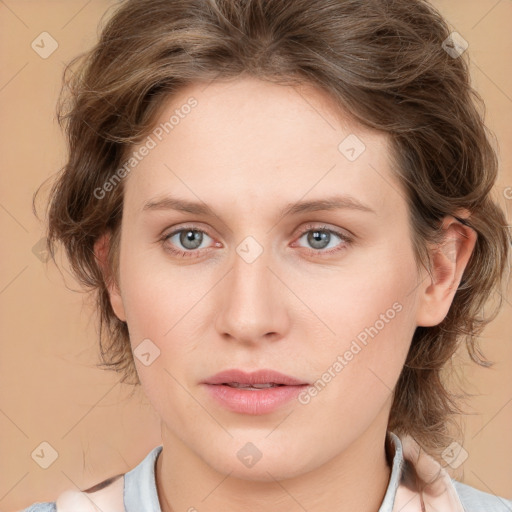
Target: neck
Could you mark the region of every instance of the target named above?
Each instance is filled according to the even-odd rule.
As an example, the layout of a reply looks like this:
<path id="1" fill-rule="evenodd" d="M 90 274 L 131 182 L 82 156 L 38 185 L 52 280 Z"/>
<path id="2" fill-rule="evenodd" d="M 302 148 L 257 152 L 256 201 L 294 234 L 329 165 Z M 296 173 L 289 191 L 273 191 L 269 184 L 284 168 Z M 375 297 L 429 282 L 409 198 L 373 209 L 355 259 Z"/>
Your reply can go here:
<path id="1" fill-rule="evenodd" d="M 386 454 L 385 442 L 386 430 L 371 427 L 348 447 L 325 464 L 313 470 L 295 477 L 268 481 L 258 481 L 235 478 L 217 471 L 208 465 L 170 432 L 163 430 L 163 449 L 156 462 L 156 483 L 162 512 L 175 512 L 183 510 L 210 512 L 221 510 L 228 512 L 266 512 L 277 508 L 283 512 L 295 512 L 299 507 L 310 512 L 330 510 L 338 512 L 378 512 L 389 483 L 391 469 Z"/>

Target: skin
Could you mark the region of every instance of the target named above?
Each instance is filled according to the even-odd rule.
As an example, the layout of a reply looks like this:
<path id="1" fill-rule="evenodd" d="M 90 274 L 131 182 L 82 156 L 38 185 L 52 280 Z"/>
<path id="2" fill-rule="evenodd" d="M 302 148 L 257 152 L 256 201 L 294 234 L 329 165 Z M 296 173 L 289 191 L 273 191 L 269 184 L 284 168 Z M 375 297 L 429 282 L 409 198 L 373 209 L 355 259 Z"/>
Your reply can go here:
<path id="1" fill-rule="evenodd" d="M 446 316 L 477 235 L 450 216 L 443 223 L 450 250 L 432 250 L 433 280 L 424 268 L 418 273 L 414 257 L 405 196 L 392 172 L 387 135 L 360 127 L 338 112 L 325 94 L 309 86 L 282 86 L 247 77 L 188 86 L 163 104 L 156 125 L 165 121 L 193 95 L 199 103 L 126 177 L 120 249 L 119 283 L 110 285 L 110 300 L 117 316 L 128 323 L 133 349 L 148 337 L 161 353 L 148 367 L 135 358 L 143 390 L 161 418 L 163 450 L 156 465 L 157 488 L 163 511 L 186 511 L 193 507 L 202 512 L 227 511 L 378 511 L 391 476 L 383 448 L 393 392 L 416 327 L 437 325 Z M 254 417 L 227 411 L 211 399 L 199 382 L 222 370 L 270 368 L 314 384 L 366 327 L 374 325 L 395 303 L 402 307 L 307 405 L 292 401 L 274 412 Z M 329 197 L 335 193 L 350 195 L 374 210 L 341 209 L 278 215 L 285 204 Z M 215 216 L 164 210 L 142 211 L 146 202 L 168 195 L 209 204 Z M 179 234 L 164 242 L 162 236 L 189 226 L 205 232 L 199 249 L 189 249 L 180 242 Z M 349 134 L 355 134 L 367 148 L 355 161 L 349 161 L 337 148 Z M 312 243 L 309 233 L 325 227 L 353 237 L 349 243 L 332 234 L 326 249 Z M 235 250 L 250 235 L 264 251 L 250 264 Z M 263 455 L 253 467 L 244 466 L 236 453 L 250 441 Z M 168 248 L 196 253 L 191 258 L 172 255 Z M 96 252 L 104 263 L 101 239 Z"/>

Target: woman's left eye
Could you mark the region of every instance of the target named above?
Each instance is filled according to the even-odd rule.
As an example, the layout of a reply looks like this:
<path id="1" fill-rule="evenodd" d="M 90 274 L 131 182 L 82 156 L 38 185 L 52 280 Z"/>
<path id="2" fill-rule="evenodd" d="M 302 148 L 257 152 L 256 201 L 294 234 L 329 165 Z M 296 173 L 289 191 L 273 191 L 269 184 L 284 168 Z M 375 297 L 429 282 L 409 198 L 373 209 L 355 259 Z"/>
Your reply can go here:
<path id="1" fill-rule="evenodd" d="M 300 236 L 299 240 L 305 237 L 308 244 L 314 248 L 305 247 L 312 254 L 329 255 L 343 249 L 352 242 L 352 239 L 347 235 L 336 230 L 331 229 L 326 226 L 319 227 L 317 226 L 307 226 Z M 345 243 L 342 244 L 336 244 L 332 245 L 331 242 L 336 242 L 335 237 Z"/>
<path id="2" fill-rule="evenodd" d="M 313 248 L 300 246 L 307 250 L 311 255 L 326 255 L 334 253 L 343 249 L 352 242 L 351 238 L 345 234 L 329 228 L 326 226 L 314 226 L 308 225 L 298 236 L 298 240 L 305 238 L 307 243 Z M 192 227 L 184 227 L 163 236 L 161 240 L 166 246 L 166 250 L 180 257 L 196 257 L 201 256 L 201 251 L 205 236 L 211 238 L 205 231 Z M 332 242 L 336 242 L 335 237 L 345 243 L 342 244 L 335 244 L 333 248 Z M 184 250 L 175 247 L 179 244 Z"/>

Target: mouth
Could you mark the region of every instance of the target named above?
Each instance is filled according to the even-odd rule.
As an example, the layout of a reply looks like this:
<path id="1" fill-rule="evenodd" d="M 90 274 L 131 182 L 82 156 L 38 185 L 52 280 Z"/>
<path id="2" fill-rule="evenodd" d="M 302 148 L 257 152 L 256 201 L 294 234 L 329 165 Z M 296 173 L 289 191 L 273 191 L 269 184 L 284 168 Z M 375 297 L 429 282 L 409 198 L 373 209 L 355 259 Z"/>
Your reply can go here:
<path id="1" fill-rule="evenodd" d="M 221 372 L 202 382 L 208 394 L 219 406 L 237 414 L 254 415 L 262 415 L 271 413 L 292 402 L 302 392 L 303 388 L 309 385 L 307 382 L 276 371 L 267 369 L 254 372 L 246 372 L 234 369 Z"/>
<path id="2" fill-rule="evenodd" d="M 284 386 L 286 384 L 269 383 L 253 384 L 254 385 L 248 384 L 244 384 L 237 382 L 232 382 L 228 383 L 223 383 L 219 385 L 229 386 L 233 388 L 253 390 L 258 390 L 277 387 Z"/>
<path id="3" fill-rule="evenodd" d="M 253 389 L 257 390 L 282 386 L 300 386 L 309 384 L 307 382 L 274 370 L 268 369 L 264 369 L 252 372 L 248 372 L 238 369 L 233 369 L 220 372 L 208 378 L 202 383 L 213 385 L 222 385 L 242 389 Z"/>

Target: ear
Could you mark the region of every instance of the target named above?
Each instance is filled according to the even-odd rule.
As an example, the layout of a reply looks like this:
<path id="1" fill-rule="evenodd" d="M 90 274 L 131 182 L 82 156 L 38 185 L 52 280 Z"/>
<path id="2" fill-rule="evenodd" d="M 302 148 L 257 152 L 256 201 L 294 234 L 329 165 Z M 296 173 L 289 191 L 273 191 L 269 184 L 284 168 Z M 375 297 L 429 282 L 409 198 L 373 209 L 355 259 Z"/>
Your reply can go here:
<path id="1" fill-rule="evenodd" d="M 429 249 L 432 265 L 432 277 L 427 273 L 420 286 L 419 301 L 416 321 L 418 326 L 436 326 L 446 317 L 460 282 L 477 240 L 477 233 L 471 228 L 463 224 L 452 216 L 447 216 L 443 219 L 442 228 L 444 235 L 442 243 Z M 462 218 L 468 218 L 470 213 L 465 210 L 457 217 Z"/>
<path id="2" fill-rule="evenodd" d="M 117 317 L 122 321 L 126 321 L 126 317 L 120 289 L 115 278 L 108 267 L 108 263 L 107 258 L 110 241 L 110 233 L 108 232 L 99 237 L 94 244 L 94 253 L 97 260 L 101 267 L 110 298 L 111 305 Z"/>

